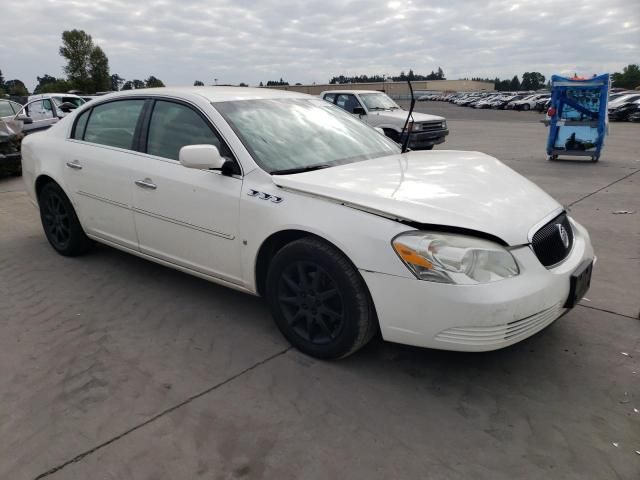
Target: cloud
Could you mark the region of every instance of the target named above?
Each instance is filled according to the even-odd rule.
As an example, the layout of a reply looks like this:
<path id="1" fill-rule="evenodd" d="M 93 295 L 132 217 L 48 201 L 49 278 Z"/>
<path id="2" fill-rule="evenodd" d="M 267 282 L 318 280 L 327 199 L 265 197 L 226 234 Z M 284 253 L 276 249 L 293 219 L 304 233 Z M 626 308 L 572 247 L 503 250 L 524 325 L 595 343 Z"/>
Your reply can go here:
<path id="1" fill-rule="evenodd" d="M 442 67 L 448 78 L 479 76 L 508 77 L 528 71 L 539 71 L 548 76 L 553 73 L 599 73 L 617 70 L 640 59 L 640 3 L 623 0 L 603 0 L 583 1 L 578 6 L 573 2 L 510 0 L 483 2 L 451 0 L 433 8 L 417 0 L 389 1 L 339 0 L 281 1 L 217 0 L 213 2 L 190 0 L 149 0 L 136 5 L 125 0 L 24 0 L 3 5 L 4 24 L 12 27 L 3 37 L 3 52 L 0 66 L 6 79 L 20 78 L 32 89 L 37 77 L 46 73 L 61 77 L 64 60 L 58 54 L 62 30 L 76 28 L 89 32 L 108 55 L 112 72 L 128 79 L 156 76 L 169 85 L 192 84 L 195 79 L 210 83 L 257 83 L 282 77 L 290 82 L 323 83 L 338 74 L 398 74 L 401 70 L 425 73 Z"/>

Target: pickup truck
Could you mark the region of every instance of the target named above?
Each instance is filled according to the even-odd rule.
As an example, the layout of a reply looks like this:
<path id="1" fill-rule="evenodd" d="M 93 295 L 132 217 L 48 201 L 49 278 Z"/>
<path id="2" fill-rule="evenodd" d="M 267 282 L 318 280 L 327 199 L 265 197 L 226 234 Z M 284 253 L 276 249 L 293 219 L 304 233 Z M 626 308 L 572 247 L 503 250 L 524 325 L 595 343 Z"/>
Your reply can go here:
<path id="1" fill-rule="evenodd" d="M 399 106 L 383 92 L 367 90 L 331 90 L 320 93 L 321 98 L 357 116 L 363 121 L 373 127 L 382 129 L 386 136 L 401 144 L 405 138 L 402 132 L 408 113 Z M 444 142 L 449 132 L 445 118 L 428 114 L 413 112 L 413 123 L 408 143 L 408 147 L 413 150 L 431 150 L 433 146 Z"/>

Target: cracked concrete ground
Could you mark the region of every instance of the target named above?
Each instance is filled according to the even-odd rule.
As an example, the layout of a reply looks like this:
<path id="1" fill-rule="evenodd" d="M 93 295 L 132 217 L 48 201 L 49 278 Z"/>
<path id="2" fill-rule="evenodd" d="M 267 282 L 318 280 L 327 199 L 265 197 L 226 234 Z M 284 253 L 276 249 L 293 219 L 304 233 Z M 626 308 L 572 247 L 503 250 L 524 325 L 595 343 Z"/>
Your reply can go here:
<path id="1" fill-rule="evenodd" d="M 599 259 L 588 298 L 567 315 L 532 338 L 504 350 L 482 354 L 453 353 L 406 347 L 377 340 L 350 359 L 332 363 L 317 361 L 290 349 L 275 327 L 262 301 L 101 246 L 81 259 L 58 257 L 46 243 L 37 216 L 17 179 L 0 179 L 0 479 L 83 479 L 292 478 L 569 479 L 640 478 L 640 446 L 640 286 L 640 125 L 612 124 L 601 163 L 547 162 L 544 156 L 546 130 L 533 112 L 475 111 L 433 101 L 418 105 L 418 109 L 447 116 L 452 134 L 441 148 L 480 150 L 496 156 L 570 207 L 572 214 L 589 229 Z M 617 209 L 637 212 L 629 215 L 612 215 Z"/>

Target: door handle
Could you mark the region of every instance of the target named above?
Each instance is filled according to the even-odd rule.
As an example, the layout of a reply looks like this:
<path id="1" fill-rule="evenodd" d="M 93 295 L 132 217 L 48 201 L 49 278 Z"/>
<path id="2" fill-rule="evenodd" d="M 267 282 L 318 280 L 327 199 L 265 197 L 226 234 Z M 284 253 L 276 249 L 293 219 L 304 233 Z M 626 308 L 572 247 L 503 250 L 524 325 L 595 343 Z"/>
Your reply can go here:
<path id="1" fill-rule="evenodd" d="M 66 162 L 66 166 L 73 169 L 80 170 L 82 169 L 82 167 L 78 160 L 74 160 L 71 162 Z"/>
<path id="2" fill-rule="evenodd" d="M 155 190 L 157 187 L 157 185 L 153 183 L 151 179 L 150 178 L 146 178 L 143 180 L 136 180 L 134 183 L 140 187 Z"/>

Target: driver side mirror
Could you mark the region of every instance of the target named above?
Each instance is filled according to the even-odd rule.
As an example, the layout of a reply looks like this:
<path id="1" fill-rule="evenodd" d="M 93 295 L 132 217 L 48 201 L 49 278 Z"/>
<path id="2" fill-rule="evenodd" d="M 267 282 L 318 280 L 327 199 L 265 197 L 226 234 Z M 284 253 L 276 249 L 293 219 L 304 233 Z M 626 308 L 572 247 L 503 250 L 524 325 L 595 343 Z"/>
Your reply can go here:
<path id="1" fill-rule="evenodd" d="M 26 125 L 31 124 L 33 123 L 33 119 L 30 117 L 24 114 L 19 114 L 14 117 L 14 120 L 21 121 Z"/>
<path id="2" fill-rule="evenodd" d="M 365 109 L 362 107 L 354 107 L 353 110 L 353 114 L 356 115 L 366 115 Z"/>
<path id="3" fill-rule="evenodd" d="M 58 106 L 58 109 L 65 113 L 68 113 L 78 107 L 74 104 L 70 102 L 65 102 Z"/>
<path id="4" fill-rule="evenodd" d="M 221 170 L 226 161 L 225 158 L 221 156 L 217 147 L 213 145 L 189 145 L 181 148 L 179 152 L 179 160 L 182 165 L 187 168 L 200 169 L 212 169 Z"/>

